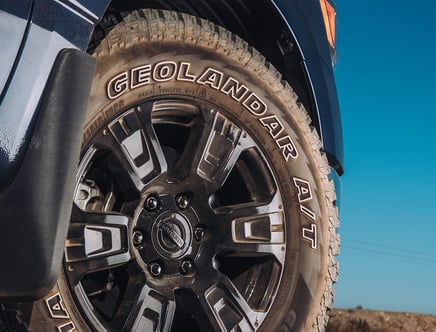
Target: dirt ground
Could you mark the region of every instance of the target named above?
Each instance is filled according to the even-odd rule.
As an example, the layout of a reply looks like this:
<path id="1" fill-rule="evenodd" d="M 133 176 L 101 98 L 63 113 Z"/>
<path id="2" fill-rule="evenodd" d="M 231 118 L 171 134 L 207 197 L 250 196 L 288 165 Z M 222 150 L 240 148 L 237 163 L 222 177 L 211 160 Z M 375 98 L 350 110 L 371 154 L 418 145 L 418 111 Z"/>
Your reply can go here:
<path id="1" fill-rule="evenodd" d="M 404 332 L 436 332 L 436 316 L 419 314 L 396 312 L 390 312 L 354 309 L 342 310 L 344 309 L 334 309 L 331 313 L 328 328 L 327 326 L 326 332 L 395 332 L 399 331 Z"/>

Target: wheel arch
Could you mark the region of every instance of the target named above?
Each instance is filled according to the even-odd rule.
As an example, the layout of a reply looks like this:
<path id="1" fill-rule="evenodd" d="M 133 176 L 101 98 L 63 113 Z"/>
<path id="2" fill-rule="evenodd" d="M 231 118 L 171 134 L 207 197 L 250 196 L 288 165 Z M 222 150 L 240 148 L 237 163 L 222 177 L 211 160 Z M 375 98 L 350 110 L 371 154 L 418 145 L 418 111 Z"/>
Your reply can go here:
<path id="1" fill-rule="evenodd" d="M 182 12 L 207 19 L 238 35 L 258 50 L 271 63 L 279 70 L 285 80 L 289 82 L 303 103 L 311 118 L 312 124 L 317 130 L 320 136 L 330 164 L 340 176 L 343 172 L 343 160 L 342 133 L 339 109 L 328 45 L 325 36 L 324 25 L 318 0 L 306 1 L 302 4 L 297 0 L 216 0 L 212 2 L 207 0 L 142 0 L 136 1 L 112 0 L 103 19 L 110 20 L 115 24 L 121 17 L 123 12 L 144 8 L 164 9 Z M 103 33 L 97 28 L 94 33 Z M 93 46 L 91 41 L 91 51 Z"/>

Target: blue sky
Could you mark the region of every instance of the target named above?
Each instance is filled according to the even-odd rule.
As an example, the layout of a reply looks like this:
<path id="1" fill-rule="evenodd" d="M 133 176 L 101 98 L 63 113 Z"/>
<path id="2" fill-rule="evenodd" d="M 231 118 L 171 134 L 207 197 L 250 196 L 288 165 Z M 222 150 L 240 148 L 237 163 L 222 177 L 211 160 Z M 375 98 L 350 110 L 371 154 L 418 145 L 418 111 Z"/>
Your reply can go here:
<path id="1" fill-rule="evenodd" d="M 341 232 L 340 278 L 336 288 L 335 307 L 348 308 L 361 305 L 365 308 L 398 311 L 410 311 L 436 314 L 436 88 L 436 2 L 428 0 L 414 2 L 403 0 L 336 0 L 339 10 L 339 60 L 335 73 L 341 107 L 345 146 L 346 172 L 342 179 Z"/>

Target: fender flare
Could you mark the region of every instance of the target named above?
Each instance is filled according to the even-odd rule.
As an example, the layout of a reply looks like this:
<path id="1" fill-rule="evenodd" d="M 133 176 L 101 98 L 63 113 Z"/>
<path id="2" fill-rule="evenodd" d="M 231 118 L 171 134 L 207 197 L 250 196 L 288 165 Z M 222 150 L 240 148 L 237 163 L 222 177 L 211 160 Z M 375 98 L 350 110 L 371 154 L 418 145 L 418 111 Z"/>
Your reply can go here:
<path id="1" fill-rule="evenodd" d="M 280 0 L 271 0 L 282 19 L 282 24 L 293 37 L 299 50 L 303 68 L 306 76 L 307 89 L 310 93 L 311 105 L 318 118 L 312 119 L 319 132 L 323 145 L 323 149 L 327 155 L 331 166 L 341 176 L 344 171 L 344 160 L 342 127 L 338 99 L 327 38 L 315 38 L 315 36 L 325 36 L 324 22 L 318 1 Z M 311 31 L 306 30 L 309 26 Z"/>

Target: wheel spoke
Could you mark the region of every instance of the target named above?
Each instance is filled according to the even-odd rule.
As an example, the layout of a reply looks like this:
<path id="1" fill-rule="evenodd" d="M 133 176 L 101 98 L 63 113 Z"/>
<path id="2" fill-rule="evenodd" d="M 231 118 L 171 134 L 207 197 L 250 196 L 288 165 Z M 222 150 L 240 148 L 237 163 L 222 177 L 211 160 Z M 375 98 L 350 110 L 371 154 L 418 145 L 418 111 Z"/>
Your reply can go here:
<path id="1" fill-rule="evenodd" d="M 204 330 L 227 331 L 254 331 L 264 321 L 284 264 L 286 251 L 285 220 L 281 197 L 271 171 L 260 149 L 250 136 L 222 113 L 202 105 L 170 100 L 162 102 L 149 102 L 128 110 L 107 125 L 94 139 L 79 168 L 77 179 L 75 206 L 67 240 L 65 260 L 66 272 L 72 286 L 88 290 L 87 296 L 98 302 L 111 301 L 115 293 L 105 292 L 111 284 L 122 285 L 133 280 L 118 272 L 125 269 L 141 269 L 143 279 L 123 289 L 124 295 L 117 298 L 116 328 L 125 331 L 169 331 L 174 323 L 187 322 Z M 138 251 L 130 246 L 131 227 L 142 228 L 144 220 L 132 220 L 126 216 L 110 212 L 89 212 L 85 209 L 115 209 L 125 211 L 123 198 L 131 199 L 126 193 L 136 195 L 135 187 L 144 198 L 149 191 L 156 190 L 161 197 L 160 209 L 174 209 L 195 227 L 195 238 L 187 254 L 194 268 L 185 274 L 180 264 L 167 260 L 165 274 L 156 273 L 155 279 L 149 279 L 141 259 L 147 264 L 155 259 L 156 253 L 144 254 L 137 242 Z M 174 227 L 158 234 L 158 244 L 171 246 L 191 242 L 185 239 L 174 217 L 170 222 Z M 151 224 L 165 212 L 150 209 L 147 214 Z M 108 174 L 109 182 L 98 172 L 101 168 Z M 179 197 L 186 197 L 186 207 L 179 201 Z M 152 250 L 155 238 L 151 237 L 149 242 Z M 104 281 L 95 284 L 93 278 Z"/>
<path id="2" fill-rule="evenodd" d="M 234 207 L 224 207 L 217 210 L 217 214 L 214 221 L 211 225 L 214 236 L 215 248 L 215 253 L 220 254 L 229 254 L 237 256 L 246 256 L 248 255 L 259 256 L 272 254 L 282 264 L 284 263 L 285 227 L 284 215 L 280 200 L 277 194 L 269 204 L 249 203 Z"/>
<path id="3" fill-rule="evenodd" d="M 191 135 L 186 148 L 183 154 L 179 165 L 191 165 L 190 171 L 192 175 L 198 176 L 207 181 L 209 187 L 208 191 L 214 192 L 222 186 L 236 163 L 242 151 L 255 145 L 245 132 L 219 113 L 220 112 L 212 111 L 206 114 L 206 120 L 198 121 L 193 125 Z"/>
<path id="4" fill-rule="evenodd" d="M 175 301 L 173 295 L 164 295 L 158 291 L 145 285 L 142 290 L 136 302 L 131 310 L 126 322 L 122 330 L 123 331 L 169 331 L 172 323 L 175 311 Z"/>
<path id="5" fill-rule="evenodd" d="M 75 206 L 73 209 L 72 220 L 68 232 L 65 248 L 65 260 L 68 270 L 73 278 L 75 285 L 79 282 L 85 274 L 112 268 L 126 263 L 132 259 L 130 252 L 128 237 L 128 226 L 130 218 L 126 216 L 114 213 L 86 212 L 82 211 Z"/>
<path id="6" fill-rule="evenodd" d="M 253 331 L 257 327 L 257 323 L 263 314 L 253 311 L 233 283 L 223 274 L 216 271 L 210 279 L 212 281 L 204 291 L 199 292 L 199 297 L 200 303 L 213 329 L 217 331 Z"/>
<path id="7" fill-rule="evenodd" d="M 139 106 L 128 111 L 108 125 L 109 132 L 114 141 L 110 144 L 110 148 L 131 178 L 138 190 L 142 190 L 144 186 L 161 174 L 167 172 L 167 163 L 161 146 L 157 138 L 151 122 L 151 111 Z"/>

